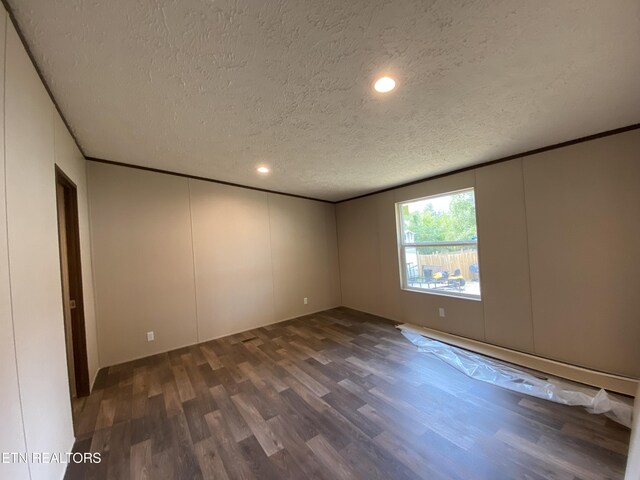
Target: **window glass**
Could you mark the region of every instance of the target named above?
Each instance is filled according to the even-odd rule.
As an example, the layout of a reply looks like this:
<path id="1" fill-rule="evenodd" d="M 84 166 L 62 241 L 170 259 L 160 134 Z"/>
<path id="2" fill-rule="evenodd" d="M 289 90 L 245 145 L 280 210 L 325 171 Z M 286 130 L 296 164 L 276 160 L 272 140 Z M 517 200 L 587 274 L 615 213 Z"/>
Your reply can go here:
<path id="1" fill-rule="evenodd" d="M 401 280 L 403 288 L 447 295 L 480 298 L 480 273 L 477 250 L 477 232 L 474 189 L 469 189 L 396 204 L 399 221 L 399 241 L 400 255 L 403 265 Z"/>

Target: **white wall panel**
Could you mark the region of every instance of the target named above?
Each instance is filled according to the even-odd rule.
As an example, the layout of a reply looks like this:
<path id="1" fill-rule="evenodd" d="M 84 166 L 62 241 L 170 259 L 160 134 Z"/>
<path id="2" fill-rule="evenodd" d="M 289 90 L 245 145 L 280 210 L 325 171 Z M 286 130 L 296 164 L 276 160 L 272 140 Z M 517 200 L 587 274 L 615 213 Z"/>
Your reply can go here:
<path id="1" fill-rule="evenodd" d="M 0 383 L 2 390 L 0 397 L 0 452 L 24 452 L 26 448 L 17 372 L 13 322 L 11 304 L 7 236 L 6 209 L 5 196 L 4 115 L 0 115 Z M 29 474 L 28 467 L 25 463 L 0 463 L 0 478 L 28 478 Z M 4 9 L 0 9 L 0 84 L 4 87 L 4 66 L 5 38 L 7 17 Z M 0 96 L 0 111 L 4 113 L 4 96 Z"/>
<path id="2" fill-rule="evenodd" d="M 73 435 L 65 350 L 57 229 L 54 163 L 54 108 L 25 51 L 13 26 L 9 25 L 7 30 L 5 96 L 6 188 L 10 275 L 16 352 L 27 447 L 32 452 L 65 452 L 72 447 Z M 31 467 L 32 479 L 62 478 L 65 465 L 33 463 Z"/>

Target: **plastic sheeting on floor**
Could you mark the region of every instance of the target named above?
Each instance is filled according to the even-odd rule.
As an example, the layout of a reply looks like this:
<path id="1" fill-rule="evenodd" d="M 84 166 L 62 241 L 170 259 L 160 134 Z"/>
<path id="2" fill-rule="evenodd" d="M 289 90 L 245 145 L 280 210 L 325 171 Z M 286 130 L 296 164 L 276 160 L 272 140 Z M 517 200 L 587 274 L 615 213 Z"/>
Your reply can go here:
<path id="1" fill-rule="evenodd" d="M 443 361 L 472 378 L 517 392 L 552 401 L 560 404 L 585 407 L 590 414 L 606 414 L 612 420 L 631 428 L 633 404 L 631 399 L 611 394 L 604 390 L 549 376 L 536 376 L 511 364 L 478 354 L 438 341 L 426 337 L 413 331 L 409 325 L 396 326 L 410 342 L 419 347 L 419 351 L 430 354 Z"/>

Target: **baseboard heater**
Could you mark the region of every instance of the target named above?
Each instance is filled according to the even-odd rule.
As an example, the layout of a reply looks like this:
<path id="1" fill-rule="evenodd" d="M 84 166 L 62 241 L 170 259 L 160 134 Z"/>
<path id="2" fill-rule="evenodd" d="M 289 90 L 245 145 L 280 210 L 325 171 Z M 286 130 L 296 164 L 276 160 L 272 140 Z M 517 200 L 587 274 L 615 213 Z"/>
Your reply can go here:
<path id="1" fill-rule="evenodd" d="M 472 340 L 414 325 L 404 324 L 396 326 L 408 340 L 425 352 L 443 361 L 472 378 L 500 386 L 507 389 L 568 405 L 582 405 L 592 413 L 602 413 L 629 427 L 631 422 L 632 399 L 611 394 L 607 390 L 633 396 L 636 392 L 638 381 L 634 379 L 591 370 Z"/>

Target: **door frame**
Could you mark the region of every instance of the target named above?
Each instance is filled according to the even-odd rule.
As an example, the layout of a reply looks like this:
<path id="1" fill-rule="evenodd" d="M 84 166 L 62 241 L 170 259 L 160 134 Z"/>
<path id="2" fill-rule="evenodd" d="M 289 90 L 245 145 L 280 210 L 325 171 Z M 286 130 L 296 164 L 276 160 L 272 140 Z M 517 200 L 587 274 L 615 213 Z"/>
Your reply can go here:
<path id="1" fill-rule="evenodd" d="M 84 307 L 84 298 L 83 291 L 78 213 L 77 186 L 63 171 L 57 164 L 55 168 L 56 189 L 59 184 L 64 189 L 64 210 L 66 227 L 67 255 L 69 275 L 69 296 L 76 301 L 76 308 L 70 309 L 71 315 L 71 332 L 73 351 L 73 358 L 75 374 L 76 393 L 77 397 L 89 396 L 90 392 L 90 381 L 89 377 Z M 66 301 L 63 290 L 63 306 Z M 58 233 L 60 239 L 60 225 L 58 225 Z M 57 205 L 58 210 L 61 205 Z"/>

